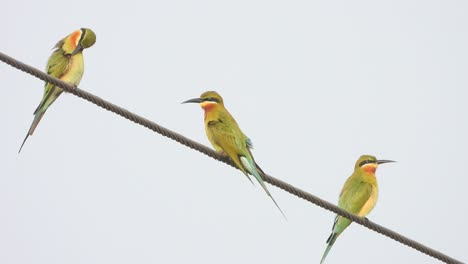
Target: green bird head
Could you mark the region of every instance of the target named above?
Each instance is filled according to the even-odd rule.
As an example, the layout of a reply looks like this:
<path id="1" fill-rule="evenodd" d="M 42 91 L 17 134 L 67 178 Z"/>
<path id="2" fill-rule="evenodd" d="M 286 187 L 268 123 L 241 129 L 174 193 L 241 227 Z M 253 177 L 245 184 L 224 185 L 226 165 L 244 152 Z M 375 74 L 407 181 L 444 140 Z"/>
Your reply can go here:
<path id="1" fill-rule="evenodd" d="M 75 31 L 63 39 L 58 42 L 55 47 L 59 49 L 63 50 L 64 54 L 69 55 L 74 55 L 80 52 L 89 47 L 93 46 L 96 41 L 96 36 L 94 32 L 90 29 L 86 28 L 82 28 Z"/>
<path id="2" fill-rule="evenodd" d="M 224 106 L 222 97 L 216 92 L 214 91 L 206 91 L 208 92 L 204 92 L 199 98 L 190 99 L 182 103 L 199 103 L 201 107 L 205 110 L 208 110 L 213 108 L 216 106 Z"/>
<path id="3" fill-rule="evenodd" d="M 395 162 L 396 161 L 388 160 L 377 160 L 375 156 L 367 155 L 362 155 L 357 161 L 355 165 L 355 171 L 361 171 L 372 174 L 375 174 L 376 168 L 377 170 L 378 165 L 391 162 Z"/>
<path id="4" fill-rule="evenodd" d="M 88 48 L 94 45 L 96 41 L 96 36 L 94 32 L 91 29 L 87 28 L 82 28 L 81 30 L 83 33 L 82 37 L 80 42 L 83 48 L 84 49 Z"/>

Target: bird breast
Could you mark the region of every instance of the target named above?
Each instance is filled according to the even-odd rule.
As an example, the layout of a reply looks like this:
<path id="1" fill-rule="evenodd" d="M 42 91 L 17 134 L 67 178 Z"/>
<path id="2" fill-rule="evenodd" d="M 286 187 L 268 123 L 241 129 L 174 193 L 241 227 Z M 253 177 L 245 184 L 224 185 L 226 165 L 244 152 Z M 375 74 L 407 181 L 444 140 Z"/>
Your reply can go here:
<path id="1" fill-rule="evenodd" d="M 65 72 L 60 79 L 66 82 L 70 83 L 74 85 L 78 85 L 80 82 L 83 75 L 84 69 L 84 65 L 83 56 L 81 52 L 72 56 L 71 55 L 70 61 L 67 68 Z"/>

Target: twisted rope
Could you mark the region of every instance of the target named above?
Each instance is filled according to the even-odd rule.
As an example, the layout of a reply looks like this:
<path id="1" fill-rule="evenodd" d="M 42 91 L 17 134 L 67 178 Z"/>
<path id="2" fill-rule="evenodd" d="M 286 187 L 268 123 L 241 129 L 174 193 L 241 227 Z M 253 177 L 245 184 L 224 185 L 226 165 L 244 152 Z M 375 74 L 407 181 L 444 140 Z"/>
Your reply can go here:
<path id="1" fill-rule="evenodd" d="M 37 69 L 19 61 L 5 54 L 0 52 L 0 60 L 13 67 L 30 74 L 44 81 L 49 82 L 64 89 L 64 90 L 116 114 L 145 127 L 155 132 L 178 142 L 190 148 L 198 151 L 210 157 L 236 168 L 232 160 L 209 148 L 182 135 L 161 126 L 147 119 L 118 106 L 90 93 L 75 87 L 69 84 L 51 76 Z M 344 210 L 331 203 L 282 181 L 267 174 L 261 174 L 265 181 L 283 190 L 325 209 L 335 213 L 385 236 L 425 254 L 446 263 L 455 264 L 459 264 L 463 262 L 442 253 L 389 229 L 364 218 L 359 217 Z"/>

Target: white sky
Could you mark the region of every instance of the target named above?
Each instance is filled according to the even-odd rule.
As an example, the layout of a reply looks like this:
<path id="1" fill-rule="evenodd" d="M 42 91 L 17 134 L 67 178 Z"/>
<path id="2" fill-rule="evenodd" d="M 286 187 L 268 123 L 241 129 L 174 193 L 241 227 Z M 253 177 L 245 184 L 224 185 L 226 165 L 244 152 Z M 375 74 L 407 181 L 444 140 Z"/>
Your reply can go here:
<path id="1" fill-rule="evenodd" d="M 85 52 L 85 73 L 80 87 L 200 142 L 209 144 L 204 134 L 202 109 L 195 105 L 180 105 L 182 101 L 196 97 L 206 90 L 217 90 L 243 130 L 254 142 L 254 157 L 266 172 L 334 203 L 357 158 L 364 153 L 399 162 L 382 165 L 377 172 L 380 188 L 379 201 L 369 219 L 466 262 L 467 177 L 468 149 L 467 93 L 468 77 L 468 3 L 464 1 L 229 1 L 129 1 L 118 3 L 84 0 L 77 2 L 8 0 L 2 4 L 2 32 L 1 51 L 43 70 L 54 43 L 74 30 L 90 26 L 97 34 L 97 44 Z M 51 107 L 18 156 L 17 152 L 43 93 L 43 82 L 0 63 L 4 102 L 0 105 L 0 121 L 4 127 L 0 142 L 0 263 L 319 263 L 335 215 L 273 187 L 268 187 L 290 220 L 286 222 L 259 186 L 252 187 L 240 172 L 70 95 L 64 95 Z M 327 263 L 434 263 L 434 259 L 353 223 L 339 238 L 327 259 Z"/>

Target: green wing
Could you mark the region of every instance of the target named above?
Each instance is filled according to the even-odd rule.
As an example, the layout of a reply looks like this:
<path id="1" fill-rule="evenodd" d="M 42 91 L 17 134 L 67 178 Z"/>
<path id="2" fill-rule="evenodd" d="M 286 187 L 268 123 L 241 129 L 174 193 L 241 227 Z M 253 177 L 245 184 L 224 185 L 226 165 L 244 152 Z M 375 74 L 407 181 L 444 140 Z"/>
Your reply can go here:
<path id="1" fill-rule="evenodd" d="M 34 112 L 34 118 L 29 130 L 27 134 L 24 139 L 19 151 L 20 152 L 26 141 L 29 136 L 33 134 L 35 129 L 39 123 L 42 117 L 45 113 L 47 109 L 56 99 L 63 91 L 62 89 L 53 85 L 49 83 L 46 83 L 42 100 Z M 52 54 L 49 59 L 46 69 L 47 73 L 52 76 L 60 79 L 67 70 L 70 61 L 69 57 L 65 56 L 61 50 L 57 48 Z"/>
<path id="2" fill-rule="evenodd" d="M 252 181 L 248 175 L 248 171 L 254 176 L 267 194 L 272 200 L 285 218 L 286 217 L 281 209 L 268 190 L 263 180 L 258 171 L 261 171 L 260 167 L 256 164 L 250 151 L 252 147 L 252 143 L 248 137 L 242 132 L 233 118 L 226 117 L 210 121 L 206 124 L 209 132 L 208 136 L 211 142 L 215 147 L 223 150 L 246 176 L 252 183 Z"/>
<path id="3" fill-rule="evenodd" d="M 65 73 L 68 67 L 70 61 L 68 57 L 64 55 L 62 50 L 58 49 L 59 50 L 54 51 L 50 57 L 46 67 L 46 70 L 48 74 L 54 77 L 59 78 Z M 41 102 L 37 108 L 34 113 L 35 114 L 42 108 L 45 110 L 53 103 L 60 92 L 55 90 L 61 89 L 57 87 L 50 83 L 46 83 L 44 91 L 43 98 Z M 54 94 L 54 98 L 50 98 Z"/>
<path id="4" fill-rule="evenodd" d="M 209 137 L 213 144 L 219 146 L 225 153 L 229 155 L 240 168 L 242 168 L 237 156 L 242 155 L 246 156 L 247 149 L 246 142 L 240 129 L 232 124 L 230 125 L 219 119 L 217 120 L 208 122 L 208 128 L 210 133 Z"/>
<path id="5" fill-rule="evenodd" d="M 54 77 L 59 78 L 65 73 L 68 67 L 70 60 L 67 56 L 65 56 L 61 50 L 57 50 L 53 52 L 53 53 L 50 57 L 47 65 L 46 68 L 48 74 Z M 44 96 L 46 96 L 54 86 L 48 83 L 47 82 L 45 91 Z"/>
<path id="6" fill-rule="evenodd" d="M 358 214 L 363 207 L 366 203 L 371 197 L 372 191 L 372 184 L 361 181 L 352 176 L 345 182 L 345 184 L 339 198 L 339 207 L 348 211 L 354 214 Z M 337 215 L 333 227 L 333 231 L 332 235 L 335 234 L 335 240 L 352 222 L 348 219 Z"/>
<path id="7" fill-rule="evenodd" d="M 52 54 L 49 59 L 46 68 L 48 74 L 58 78 L 65 72 L 70 60 L 69 57 L 63 54 L 63 51 L 59 50 L 55 50 Z"/>
<path id="8" fill-rule="evenodd" d="M 339 202 L 339 207 L 340 207 L 354 214 L 358 214 L 365 204 L 370 198 L 372 193 L 373 187 L 370 183 L 366 182 L 350 177 L 346 182 L 340 195 Z"/>

